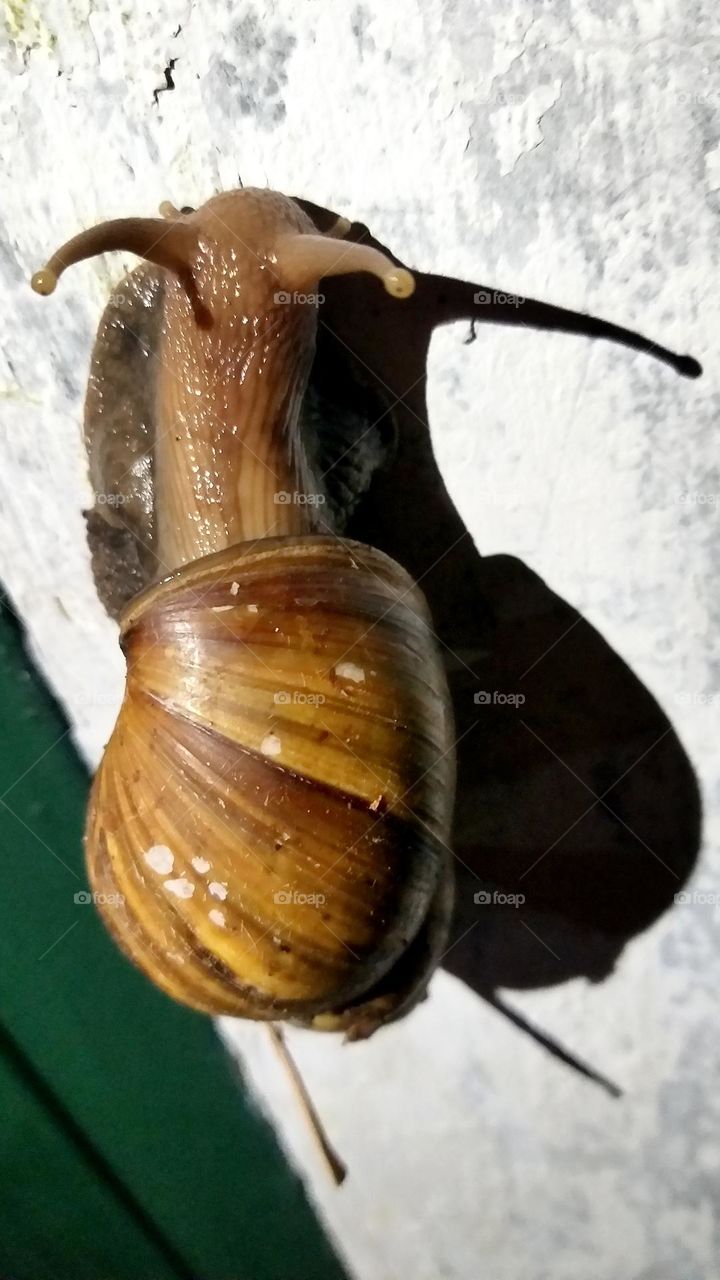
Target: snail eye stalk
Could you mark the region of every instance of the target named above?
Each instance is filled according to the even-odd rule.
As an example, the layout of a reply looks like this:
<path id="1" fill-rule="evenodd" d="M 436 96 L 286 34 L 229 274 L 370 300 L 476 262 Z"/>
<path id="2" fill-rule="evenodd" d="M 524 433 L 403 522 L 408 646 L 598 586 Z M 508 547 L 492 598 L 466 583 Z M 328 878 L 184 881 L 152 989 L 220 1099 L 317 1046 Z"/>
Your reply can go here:
<path id="1" fill-rule="evenodd" d="M 199 250 L 198 232 L 184 220 L 175 219 L 174 213 L 162 218 L 130 218 L 107 221 L 80 233 L 61 246 L 41 269 L 35 272 L 31 278 L 31 286 L 37 293 L 46 296 L 54 292 L 60 275 L 71 265 L 106 252 L 124 250 L 174 272 L 185 282 L 192 270 L 194 260 Z"/>

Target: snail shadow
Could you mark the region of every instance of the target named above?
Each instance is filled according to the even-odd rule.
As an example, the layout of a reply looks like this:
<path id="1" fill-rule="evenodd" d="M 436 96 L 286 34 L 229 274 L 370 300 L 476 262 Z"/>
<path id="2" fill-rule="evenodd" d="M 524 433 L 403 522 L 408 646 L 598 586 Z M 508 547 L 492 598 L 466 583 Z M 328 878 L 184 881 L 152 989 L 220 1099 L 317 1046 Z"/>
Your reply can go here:
<path id="1" fill-rule="evenodd" d="M 480 556 L 446 489 L 433 455 L 425 399 L 426 360 L 432 329 L 451 320 L 487 321 L 603 337 L 652 354 L 684 376 L 698 377 L 700 366 L 638 335 L 596 319 L 527 299 L 520 321 L 517 307 L 487 303 L 487 287 L 430 275 L 416 275 L 416 294 L 399 305 L 371 278 L 355 275 L 323 280 L 318 342 L 310 386 L 335 421 L 360 399 L 366 407 L 366 432 L 378 421 L 395 425 L 384 465 L 374 473 L 347 526 L 347 534 L 374 545 L 398 560 L 423 588 L 446 662 L 456 724 L 458 781 L 453 841 L 457 876 L 456 908 L 443 966 L 493 1003 L 498 988 L 541 988 L 580 976 L 600 982 L 610 974 L 625 945 L 669 908 L 695 865 L 700 839 L 700 800 L 694 772 L 667 716 L 627 665 L 578 611 L 554 593 L 525 563 L 508 555 Z M 321 231 L 331 225 L 337 215 L 301 200 Z M 362 224 L 353 224 L 347 238 L 379 246 Z M 474 303 L 476 291 L 484 291 L 484 306 Z"/>
<path id="2" fill-rule="evenodd" d="M 699 794 L 694 772 L 667 716 L 631 670 L 578 611 L 555 594 L 521 560 L 494 555 L 481 562 L 483 615 L 475 651 L 461 655 L 468 665 L 451 664 L 450 679 L 458 737 L 458 787 L 454 839 L 458 859 L 456 909 L 445 967 L 482 993 L 503 987 L 526 988 L 551 985 L 580 975 L 597 982 L 609 976 L 627 940 L 651 925 L 671 904 L 694 867 L 700 840 Z"/>

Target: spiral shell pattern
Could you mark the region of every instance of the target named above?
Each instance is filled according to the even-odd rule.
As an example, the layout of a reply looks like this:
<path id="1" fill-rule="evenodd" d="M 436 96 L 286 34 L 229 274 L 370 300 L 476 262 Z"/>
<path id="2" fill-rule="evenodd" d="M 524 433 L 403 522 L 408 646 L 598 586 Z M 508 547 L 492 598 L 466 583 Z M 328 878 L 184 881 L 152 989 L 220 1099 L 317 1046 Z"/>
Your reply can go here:
<path id="1" fill-rule="evenodd" d="M 202 1011 L 258 1018 L 311 1018 L 359 997 L 387 974 L 416 937 L 438 886 L 451 819 L 454 783 L 452 724 L 445 679 L 422 594 L 400 566 L 373 548 L 332 537 L 309 536 L 241 544 L 189 564 L 135 598 L 121 619 L 121 640 L 128 666 L 124 703 L 93 786 L 86 836 L 88 866 L 108 927 L 129 957 L 171 996 Z"/>

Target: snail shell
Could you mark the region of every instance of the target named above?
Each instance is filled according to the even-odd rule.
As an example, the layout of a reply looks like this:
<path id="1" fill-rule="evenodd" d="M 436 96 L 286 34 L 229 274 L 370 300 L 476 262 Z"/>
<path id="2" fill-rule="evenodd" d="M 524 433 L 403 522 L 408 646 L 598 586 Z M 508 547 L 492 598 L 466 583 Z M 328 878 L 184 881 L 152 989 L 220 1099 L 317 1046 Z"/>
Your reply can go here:
<path id="1" fill-rule="evenodd" d="M 381 1027 L 406 1015 L 427 996 L 429 980 L 448 948 L 448 938 L 454 903 L 455 889 L 451 850 L 443 847 L 444 860 L 436 889 L 419 932 L 391 969 L 368 991 L 357 1000 L 348 1002 L 344 1007 L 316 1015 L 306 1024 L 318 1031 L 343 1032 L 348 1041 L 366 1039 Z"/>
<path id="2" fill-rule="evenodd" d="M 121 619 L 121 640 L 129 665 L 124 703 L 94 784 L 85 837 L 89 869 L 108 926 L 125 952 L 167 993 L 199 1010 L 261 1018 L 293 1017 L 305 1021 L 346 1007 L 374 988 L 419 938 L 442 885 L 453 800 L 452 728 L 445 681 L 422 595 L 402 568 L 374 548 L 334 538 L 308 534 L 233 546 L 185 566 L 132 601 Z"/>

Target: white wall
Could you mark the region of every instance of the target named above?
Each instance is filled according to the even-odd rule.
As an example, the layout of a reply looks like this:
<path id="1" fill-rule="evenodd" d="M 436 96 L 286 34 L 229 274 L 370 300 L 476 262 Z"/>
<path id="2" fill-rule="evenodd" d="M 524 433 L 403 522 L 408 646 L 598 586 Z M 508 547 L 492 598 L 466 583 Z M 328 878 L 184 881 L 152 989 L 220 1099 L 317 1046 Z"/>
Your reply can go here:
<path id="1" fill-rule="evenodd" d="M 0 258 L 5 300 L 0 315 L 1 575 L 28 626 L 35 655 L 71 714 L 80 748 L 96 762 L 113 720 L 123 677 L 113 629 L 94 600 L 80 510 L 90 500 L 78 430 L 90 345 L 106 291 L 123 269 L 118 257 L 77 267 L 49 303 L 30 294 L 26 277 L 64 237 L 100 218 L 154 212 L 161 199 L 195 204 L 241 180 L 303 195 L 364 222 L 410 264 L 499 285 L 633 325 L 705 363 L 705 377 L 689 383 L 645 357 L 577 338 L 482 329 L 474 346 L 463 346 L 464 330 L 448 329 L 432 342 L 429 394 L 432 432 L 448 485 L 481 550 L 520 555 L 600 629 L 669 713 L 704 785 L 706 843 L 693 888 L 718 887 L 719 715 L 707 696 L 718 692 L 716 583 L 720 482 L 713 438 L 720 390 L 716 365 L 720 86 L 714 6 L 639 0 L 625 4 L 375 0 L 348 7 L 323 0 L 130 6 L 31 0 L 7 10 L 1 46 L 0 134 L 5 175 L 0 213 Z M 617 1102 L 555 1063 L 447 974 L 437 975 L 430 1000 L 404 1023 L 352 1048 L 305 1032 L 289 1036 L 321 1112 L 352 1173 L 341 1192 L 328 1187 L 261 1028 L 225 1022 L 221 1028 L 258 1090 L 354 1273 L 365 1280 L 476 1280 L 707 1280 L 720 1260 L 712 1213 L 720 1172 L 717 1126 L 719 911 L 692 902 L 670 914 L 628 948 L 611 980 L 511 997 L 515 1004 L 618 1081 L 627 1092 Z M 176 89 L 152 99 L 172 56 Z"/>

